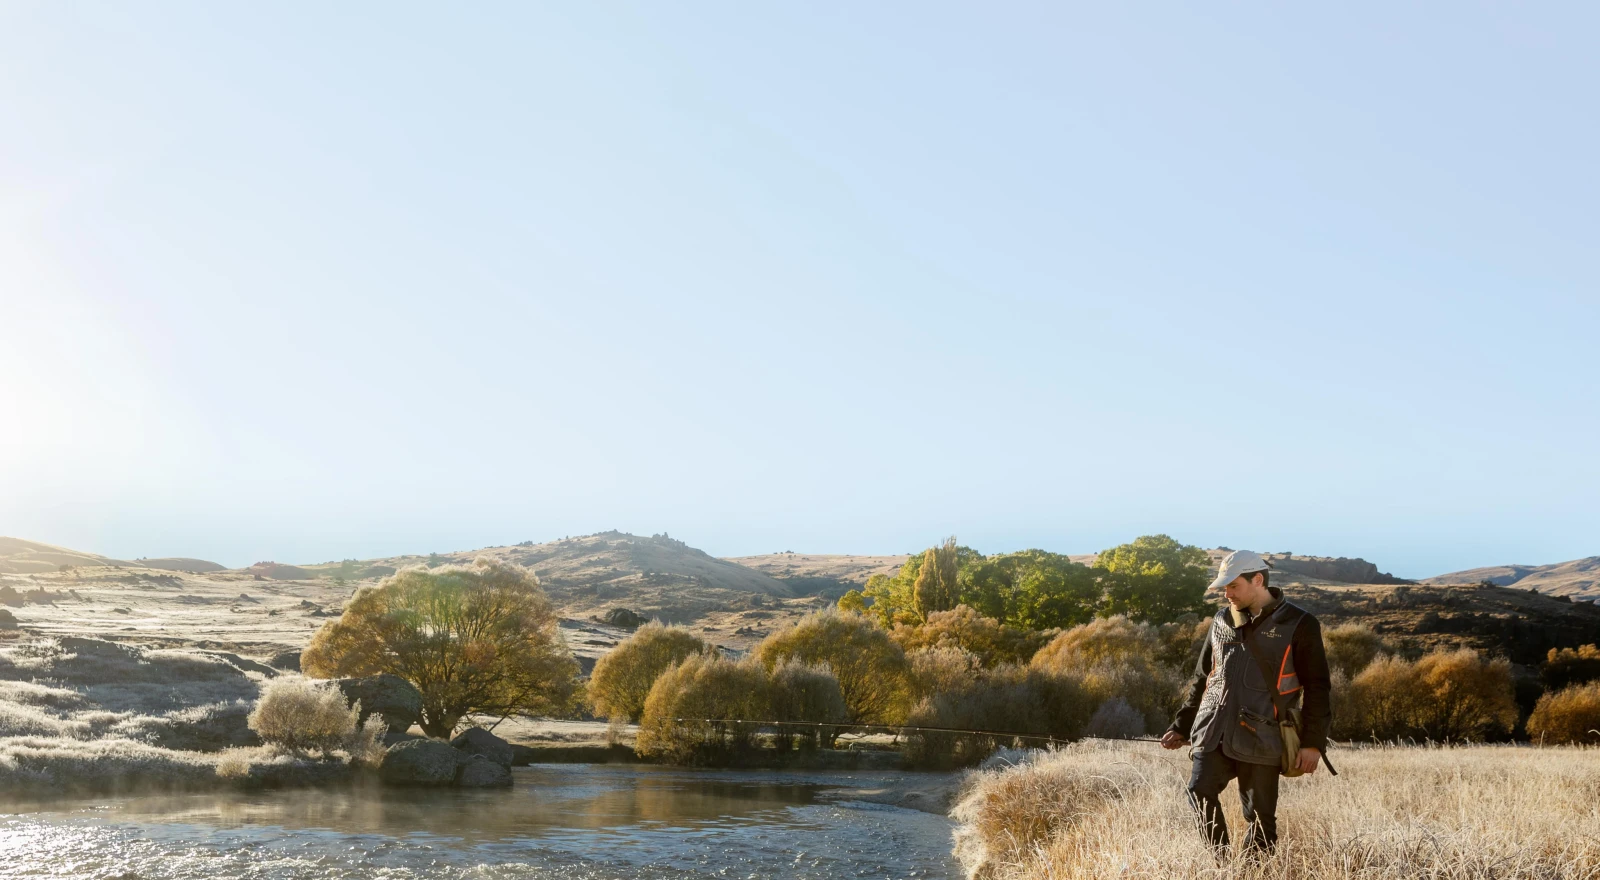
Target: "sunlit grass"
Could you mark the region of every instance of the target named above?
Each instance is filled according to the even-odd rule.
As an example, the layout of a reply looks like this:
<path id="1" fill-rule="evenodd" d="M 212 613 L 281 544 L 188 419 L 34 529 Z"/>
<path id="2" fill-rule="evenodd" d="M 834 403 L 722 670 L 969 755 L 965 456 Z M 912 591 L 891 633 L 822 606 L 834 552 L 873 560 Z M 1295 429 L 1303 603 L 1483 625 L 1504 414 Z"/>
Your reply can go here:
<path id="1" fill-rule="evenodd" d="M 1184 752 L 1163 752 L 1156 745 L 1086 742 L 1052 753 L 1033 753 L 1019 765 L 974 772 L 952 814 L 958 819 L 957 854 L 970 876 L 1003 880 L 1175 877 L 1316 880 L 1327 878 L 1496 880 L 1600 878 L 1600 749 L 1493 746 L 1445 748 L 1365 748 L 1334 751 L 1340 773 L 1283 780 L 1279 808 L 1280 850 L 1261 863 L 1217 859 L 1203 843 L 1185 798 L 1190 764 Z M 1235 842 L 1243 838 L 1235 788 L 1224 798 Z"/>

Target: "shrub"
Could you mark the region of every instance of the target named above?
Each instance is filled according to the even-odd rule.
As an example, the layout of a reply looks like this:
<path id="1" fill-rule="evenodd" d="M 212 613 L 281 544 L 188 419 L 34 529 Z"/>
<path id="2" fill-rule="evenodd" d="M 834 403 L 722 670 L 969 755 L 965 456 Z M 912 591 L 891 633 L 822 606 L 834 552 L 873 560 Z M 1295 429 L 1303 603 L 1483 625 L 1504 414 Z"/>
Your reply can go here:
<path id="1" fill-rule="evenodd" d="M 1473 741 L 1502 738 L 1510 734 L 1518 719 L 1510 663 L 1505 659 L 1484 660 L 1469 648 L 1451 652 L 1435 652 L 1424 656 L 1416 664 L 1426 694 L 1420 706 L 1420 727 L 1431 737 L 1438 739 Z"/>
<path id="2" fill-rule="evenodd" d="M 1545 687 L 1553 691 L 1559 691 L 1573 684 L 1581 684 L 1600 679 L 1600 647 L 1590 643 L 1577 648 L 1549 649 L 1546 662 L 1540 667 L 1540 678 Z"/>
<path id="3" fill-rule="evenodd" d="M 713 652 L 712 646 L 683 627 L 653 622 L 644 625 L 597 661 L 587 687 L 587 695 L 597 715 L 637 722 L 643 713 L 645 701 L 656 679 L 668 668 L 694 654 Z"/>
<path id="4" fill-rule="evenodd" d="M 693 654 L 658 676 L 645 702 L 635 749 L 642 755 L 666 759 L 681 764 L 721 762 L 750 746 L 758 725 L 740 722 L 767 720 L 771 711 L 769 674 L 761 664 L 750 660 L 738 661 L 706 654 Z"/>
<path id="5" fill-rule="evenodd" d="M 1187 619 L 1161 624 L 1157 631 L 1160 648 L 1156 658 L 1159 663 L 1186 672 L 1194 667 L 1200 655 L 1204 642 L 1208 638 L 1213 619 L 1209 617 L 1203 618 L 1193 615 Z"/>
<path id="6" fill-rule="evenodd" d="M 909 668 L 904 652 L 885 631 L 864 616 L 830 610 L 809 614 L 789 629 L 773 633 L 757 646 L 754 654 L 769 671 L 785 660 L 793 659 L 808 665 L 827 665 L 835 674 L 849 710 L 849 722 L 895 724 L 904 718 L 909 698 Z"/>
<path id="7" fill-rule="evenodd" d="M 910 731 L 907 753 L 912 763 L 930 768 L 975 764 L 999 747 L 1019 744 L 1037 747 L 1049 742 L 1044 737 L 1065 740 L 1081 736 L 1095 702 L 1077 679 L 1017 665 L 1007 665 L 983 672 L 960 689 L 942 692 L 920 699 L 906 720 L 909 726 L 956 729 L 952 731 Z M 1040 738 L 1018 738 L 1016 734 L 1034 734 Z"/>
<path id="8" fill-rule="evenodd" d="M 1600 680 L 1582 684 L 1569 686 L 1559 691 L 1542 695 L 1527 722 L 1528 735 L 1537 741 L 1550 744 L 1593 743 L 1600 741 Z"/>
<path id="9" fill-rule="evenodd" d="M 1385 651 L 1385 645 L 1380 637 L 1364 624 L 1348 623 L 1323 630 L 1323 640 L 1330 669 L 1336 669 L 1353 678 Z"/>
<path id="10" fill-rule="evenodd" d="M 1051 669 L 1080 668 L 1103 662 L 1150 661 L 1161 653 L 1162 646 L 1159 629 L 1147 623 L 1136 623 L 1121 615 L 1099 619 L 1067 630 L 1059 634 L 1035 654 L 1032 662 L 1036 667 Z"/>
<path id="11" fill-rule="evenodd" d="M 1515 726 L 1517 715 L 1510 665 L 1505 659 L 1485 660 L 1468 648 L 1452 652 L 1436 651 L 1413 663 L 1394 656 L 1380 656 L 1349 682 L 1342 699 L 1335 699 L 1334 736 L 1342 738 L 1371 738 L 1390 740 L 1411 737 L 1466 741 L 1506 737 Z"/>
<path id="12" fill-rule="evenodd" d="M 1144 727 L 1150 731 L 1162 729 L 1170 722 L 1177 709 L 1185 676 L 1179 669 L 1160 663 L 1157 658 L 1164 654 L 1161 630 L 1149 624 L 1134 622 L 1119 616 L 1094 621 L 1063 632 L 1038 652 L 1029 664 L 1035 669 L 1076 679 L 1097 704 L 1120 698 L 1145 719 Z M 1173 638 L 1186 638 L 1179 630 L 1173 630 Z"/>
<path id="13" fill-rule="evenodd" d="M 910 671 L 909 680 L 912 699 L 916 700 L 941 694 L 969 690 L 984 675 L 984 667 L 980 657 L 956 645 L 913 650 L 908 656 Z"/>
<path id="14" fill-rule="evenodd" d="M 571 706 L 579 670 L 557 629 L 558 620 L 535 576 L 523 567 L 484 558 L 469 566 L 414 567 L 356 592 L 340 618 L 320 628 L 302 656 L 302 668 L 315 678 L 362 677 L 391 673 L 410 681 L 423 695 L 421 727 L 431 737 L 447 737 L 466 714 L 527 715 L 560 713 Z"/>
<path id="15" fill-rule="evenodd" d="M 1144 715 L 1120 696 L 1102 702 L 1091 717 L 1084 732 L 1086 736 L 1114 739 L 1126 739 L 1143 735 L 1147 728 L 1147 721 Z"/>
<path id="16" fill-rule="evenodd" d="M 779 665 L 772 671 L 770 679 L 770 719 L 782 722 L 799 722 L 795 726 L 780 728 L 776 741 L 780 749 L 787 748 L 797 735 L 804 748 L 815 748 L 825 743 L 831 744 L 837 731 L 828 725 L 842 725 L 848 718 L 848 709 L 836 677 L 827 666 L 809 666 L 790 660 Z"/>
<path id="17" fill-rule="evenodd" d="M 1024 631 L 1015 627 L 1003 625 L 997 620 L 983 615 L 965 604 L 953 609 L 931 613 L 923 624 L 898 623 L 890 636 L 908 653 L 924 648 L 951 646 L 963 649 L 977 656 L 987 668 L 1004 663 L 1025 663 L 1038 649 L 1044 638 L 1040 633 Z"/>
<path id="18" fill-rule="evenodd" d="M 256 732 L 264 742 L 295 752 L 318 750 L 324 755 L 344 745 L 357 731 L 358 707 L 347 705 L 341 691 L 333 685 L 296 680 L 279 680 L 268 684 L 248 719 L 249 729 Z"/>

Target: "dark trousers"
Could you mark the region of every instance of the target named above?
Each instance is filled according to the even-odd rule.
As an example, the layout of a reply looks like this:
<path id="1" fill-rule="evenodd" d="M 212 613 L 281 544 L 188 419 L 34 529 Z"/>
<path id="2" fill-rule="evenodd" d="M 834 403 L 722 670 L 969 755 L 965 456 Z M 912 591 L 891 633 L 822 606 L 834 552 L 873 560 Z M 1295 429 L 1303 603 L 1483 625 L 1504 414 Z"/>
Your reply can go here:
<path id="1" fill-rule="evenodd" d="M 1265 852 L 1271 850 L 1277 842 L 1276 809 L 1279 780 L 1279 767 L 1275 765 L 1262 765 L 1236 761 L 1223 754 L 1220 748 L 1214 748 L 1194 759 L 1192 774 L 1188 788 L 1190 801 L 1196 810 L 1203 830 L 1213 847 L 1220 849 L 1229 846 L 1229 835 L 1218 797 L 1231 779 L 1237 778 L 1244 819 L 1248 826 L 1245 849 Z"/>

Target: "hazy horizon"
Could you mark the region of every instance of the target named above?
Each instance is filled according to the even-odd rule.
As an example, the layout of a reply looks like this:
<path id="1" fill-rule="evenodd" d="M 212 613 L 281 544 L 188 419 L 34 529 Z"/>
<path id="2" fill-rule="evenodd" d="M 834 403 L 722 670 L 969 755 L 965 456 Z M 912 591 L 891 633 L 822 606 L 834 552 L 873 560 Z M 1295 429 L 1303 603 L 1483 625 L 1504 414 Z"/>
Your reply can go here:
<path id="1" fill-rule="evenodd" d="M 720 557 L 773 552 L 902 553 L 954 534 L 985 553 L 1035 547 L 1082 554 L 1161 531 L 1189 543 L 1363 557 L 1404 578 L 1496 564 L 1556 562 L 1600 553 L 1597 200 L 1600 123 L 1583 110 L 1600 67 L 1590 44 L 1600 12 L 1588 6 L 1269 9 L 893 5 L 756 8 L 734 4 L 432 7 L 407 4 L 249 7 L 177 2 L 156 7 L 14 3 L 0 11 L 0 534 L 119 557 L 197 556 L 235 566 L 444 551 L 604 531 L 667 532 Z"/>

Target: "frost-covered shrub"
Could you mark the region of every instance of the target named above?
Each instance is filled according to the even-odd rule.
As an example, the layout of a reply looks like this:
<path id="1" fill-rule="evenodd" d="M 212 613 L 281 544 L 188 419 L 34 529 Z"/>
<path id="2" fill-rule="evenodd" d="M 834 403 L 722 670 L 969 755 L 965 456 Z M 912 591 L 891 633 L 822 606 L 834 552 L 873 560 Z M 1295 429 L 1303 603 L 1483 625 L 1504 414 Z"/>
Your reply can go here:
<path id="1" fill-rule="evenodd" d="M 318 750 L 325 755 L 342 746 L 356 734 L 359 705 L 347 706 L 343 694 L 336 686 L 302 680 L 279 680 L 268 685 L 248 718 L 248 727 L 259 735 L 264 742 L 296 752 Z"/>

